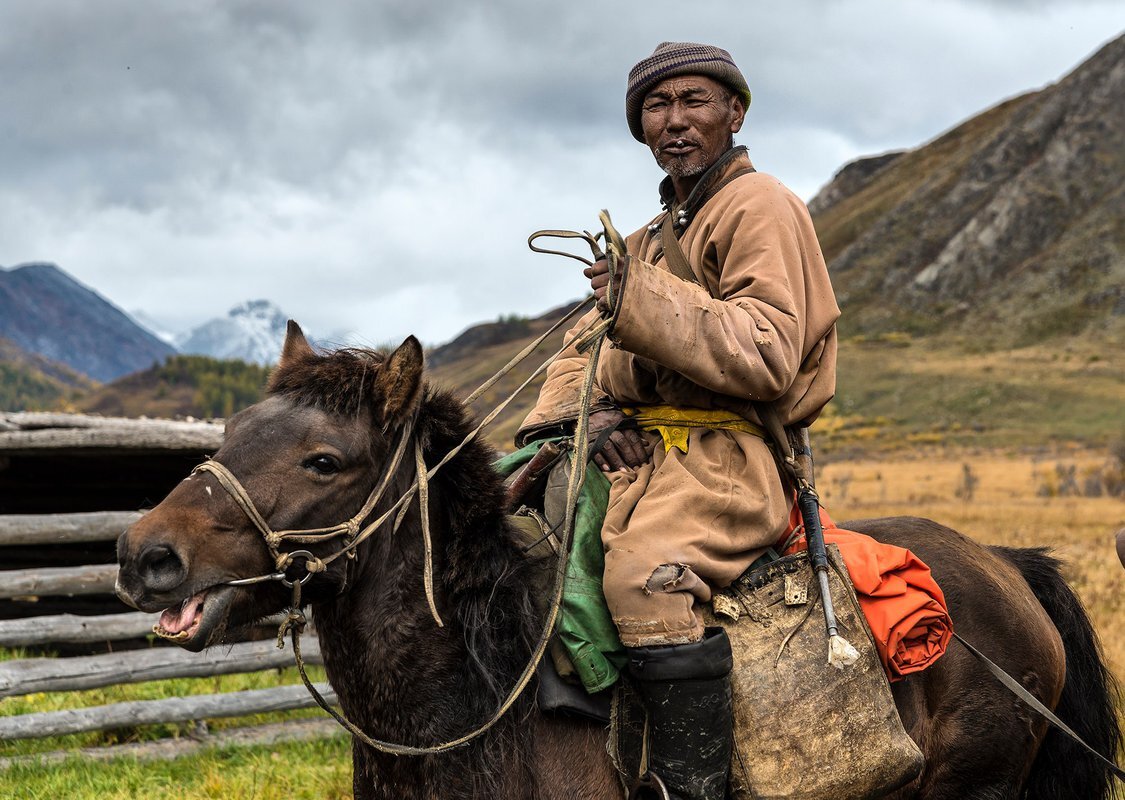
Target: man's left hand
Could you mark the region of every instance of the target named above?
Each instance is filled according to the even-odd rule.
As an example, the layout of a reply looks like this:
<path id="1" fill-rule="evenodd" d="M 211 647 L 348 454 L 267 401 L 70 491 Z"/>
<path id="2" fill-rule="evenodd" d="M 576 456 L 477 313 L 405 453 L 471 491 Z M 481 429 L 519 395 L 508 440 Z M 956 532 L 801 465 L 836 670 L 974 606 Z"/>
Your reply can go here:
<path id="1" fill-rule="evenodd" d="M 609 437 L 601 449 L 593 457 L 596 464 L 605 472 L 623 471 L 641 466 L 648 460 L 650 454 L 646 451 L 644 440 L 634 428 L 619 427 L 627 419 L 626 415 L 618 409 L 607 409 L 590 413 L 588 431 L 591 441 L 597 438 L 599 433 L 608 427 L 619 426 Z"/>

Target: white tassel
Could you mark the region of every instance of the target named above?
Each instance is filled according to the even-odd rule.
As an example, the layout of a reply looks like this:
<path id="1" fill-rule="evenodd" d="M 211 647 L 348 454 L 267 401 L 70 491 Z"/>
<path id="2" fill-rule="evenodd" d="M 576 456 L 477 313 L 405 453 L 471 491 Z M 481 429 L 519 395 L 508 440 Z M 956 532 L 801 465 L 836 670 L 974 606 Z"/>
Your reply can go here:
<path id="1" fill-rule="evenodd" d="M 859 659 L 859 653 L 854 646 L 841 636 L 837 635 L 830 636 L 828 659 L 828 663 L 838 669 L 843 669 L 854 664 Z"/>

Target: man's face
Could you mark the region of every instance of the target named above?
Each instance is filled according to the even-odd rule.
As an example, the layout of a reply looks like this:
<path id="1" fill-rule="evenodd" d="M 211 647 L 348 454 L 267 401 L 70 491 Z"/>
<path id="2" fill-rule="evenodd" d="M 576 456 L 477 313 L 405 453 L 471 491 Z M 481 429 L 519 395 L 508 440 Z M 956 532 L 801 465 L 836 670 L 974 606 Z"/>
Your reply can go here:
<path id="1" fill-rule="evenodd" d="M 667 79 L 654 87 L 646 96 L 642 104 L 641 121 L 645 140 L 661 168 L 674 179 L 688 178 L 700 175 L 731 147 L 733 134 L 741 128 L 744 117 L 743 101 L 718 82 L 705 76 L 680 76 Z"/>

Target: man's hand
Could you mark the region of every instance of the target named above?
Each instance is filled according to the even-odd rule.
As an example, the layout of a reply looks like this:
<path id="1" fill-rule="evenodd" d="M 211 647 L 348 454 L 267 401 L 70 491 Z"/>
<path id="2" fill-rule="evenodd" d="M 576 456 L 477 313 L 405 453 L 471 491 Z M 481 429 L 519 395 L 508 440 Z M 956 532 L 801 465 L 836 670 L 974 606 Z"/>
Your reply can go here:
<path id="1" fill-rule="evenodd" d="M 648 454 L 645 449 L 643 439 L 635 429 L 618 427 L 610 436 L 600 451 L 594 455 L 594 461 L 604 472 L 621 471 L 640 466 L 648 460 Z M 594 441 L 600 432 L 626 419 L 626 415 L 616 409 L 592 412 L 589 418 L 589 440 Z"/>
<path id="2" fill-rule="evenodd" d="M 596 298 L 598 308 L 604 313 L 610 313 L 614 310 L 610 305 L 608 288 L 611 281 L 608 259 L 604 258 L 597 260 L 591 267 L 584 269 L 583 274 L 590 280 L 590 284 Z M 620 270 L 613 280 L 613 293 L 614 303 L 618 302 L 622 274 Z M 623 270 L 626 262 L 622 259 L 618 269 Z"/>

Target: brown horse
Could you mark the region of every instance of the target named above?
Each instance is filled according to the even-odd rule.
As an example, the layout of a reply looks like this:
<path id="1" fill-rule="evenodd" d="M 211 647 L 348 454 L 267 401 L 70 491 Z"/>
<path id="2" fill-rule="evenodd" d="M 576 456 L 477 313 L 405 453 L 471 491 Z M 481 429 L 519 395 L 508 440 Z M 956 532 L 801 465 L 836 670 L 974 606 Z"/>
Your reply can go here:
<path id="1" fill-rule="evenodd" d="M 440 471 L 430 485 L 436 605 L 445 626 L 435 625 L 422 590 L 424 554 L 417 503 L 394 535 L 382 530 L 359 546 L 355 559 L 339 558 L 306 585 L 303 597 L 313 608 L 328 676 L 348 717 L 375 738 L 422 746 L 457 738 L 491 715 L 524 668 L 538 631 L 526 566 L 504 514 L 502 488 L 488 446 L 473 442 Z M 349 349 L 319 356 L 293 323 L 266 400 L 232 417 L 216 459 L 237 476 L 273 530 L 329 527 L 357 513 L 383 473 L 408 418 L 431 466 L 457 445 L 472 427 L 460 402 L 423 381 L 421 347 L 412 337 L 391 354 Z M 958 631 L 992 657 L 1102 752 L 1115 754 L 1119 741 L 1110 677 L 1099 659 L 1096 638 L 1079 603 L 1059 575 L 1056 562 L 1041 551 L 985 547 L 935 523 L 910 517 L 852 522 L 847 526 L 913 550 L 930 565 L 946 594 Z M 1106 772 L 1037 719 L 955 642 L 936 666 L 893 685 L 904 724 L 927 758 L 923 776 L 893 797 L 971 800 L 1027 797 L 1084 800 L 1111 796 Z M 291 595 L 275 582 L 231 587 L 228 581 L 268 573 L 275 568 L 259 533 L 211 473 L 188 477 L 119 540 L 119 595 L 138 609 L 165 610 L 160 623 L 191 651 L 222 642 L 240 628 L 285 607 Z M 566 798 L 621 798 L 621 785 L 606 754 L 606 729 L 588 722 L 539 713 L 528 691 L 494 728 L 467 746 L 439 755 L 390 757 L 357 742 L 353 746 L 354 795 L 365 798 Z M 415 466 L 405 458 L 372 516 L 387 509 L 414 480 Z M 339 548 L 339 541 L 308 547 L 322 557 Z"/>

